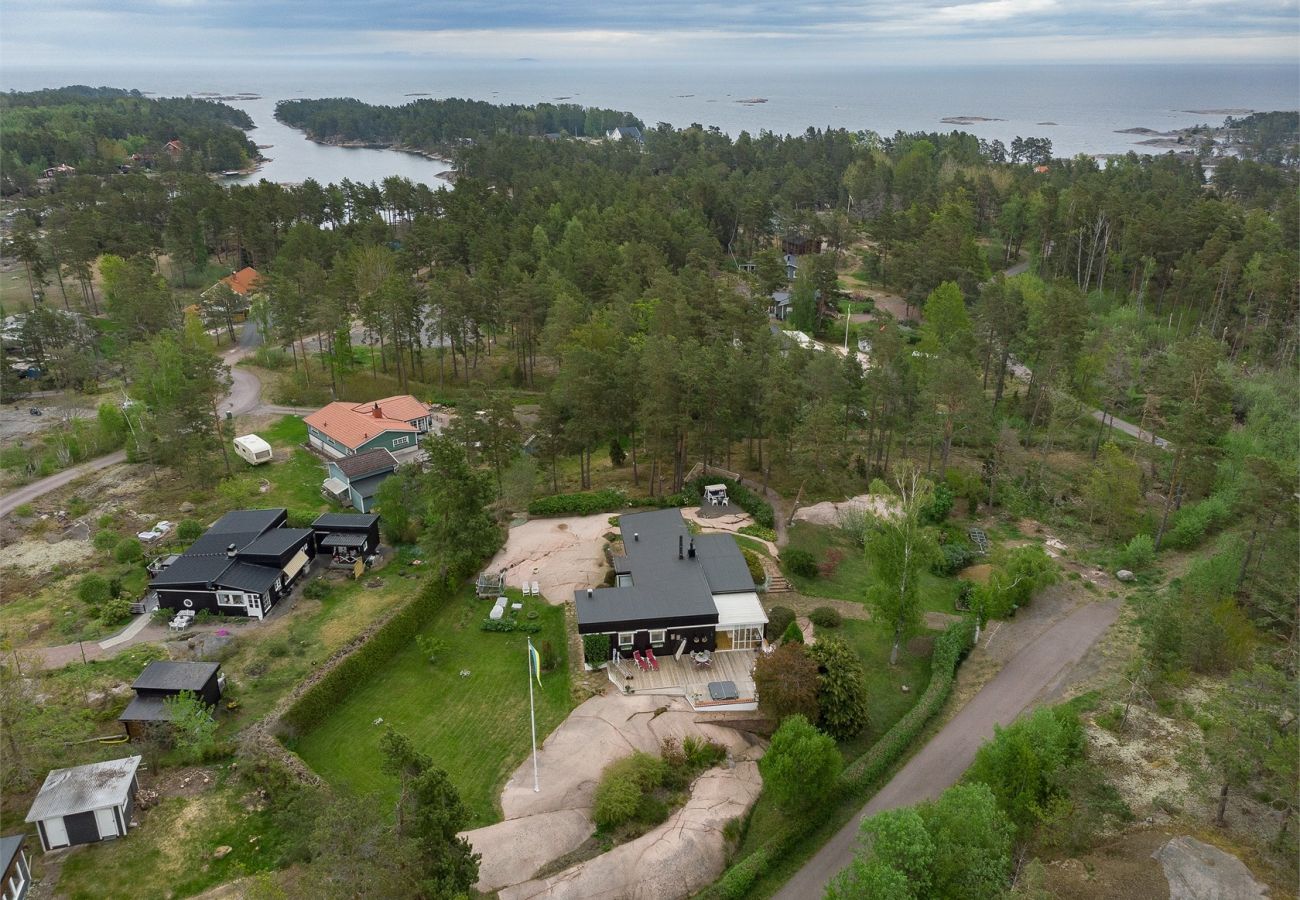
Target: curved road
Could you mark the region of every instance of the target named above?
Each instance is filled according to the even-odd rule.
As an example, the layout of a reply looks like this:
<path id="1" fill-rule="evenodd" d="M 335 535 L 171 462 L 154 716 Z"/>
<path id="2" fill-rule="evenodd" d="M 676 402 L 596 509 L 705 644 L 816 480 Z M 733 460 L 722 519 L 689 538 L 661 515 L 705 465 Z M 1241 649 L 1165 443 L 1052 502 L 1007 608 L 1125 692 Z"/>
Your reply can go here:
<path id="1" fill-rule="evenodd" d="M 775 895 L 778 900 L 805 900 L 822 897 L 828 880 L 852 861 L 863 819 L 878 812 L 911 805 L 937 797 L 944 790 L 958 781 L 972 762 L 980 745 L 993 736 L 994 725 L 1004 726 L 1015 720 L 1026 708 L 1055 689 L 1119 615 L 1120 600 L 1085 605 L 1059 621 L 1017 653 L 992 680 L 971 699 L 865 806 Z"/>
<path id="2" fill-rule="evenodd" d="M 228 412 L 236 416 L 257 412 L 299 414 L 312 411 L 308 409 L 262 404 L 262 385 L 255 373 L 235 365 L 254 348 L 260 339 L 250 321 L 241 335 L 239 345 L 224 354 L 232 379 L 231 391 L 219 406 L 222 413 Z M 112 453 L 69 468 L 55 474 L 20 487 L 0 497 L 0 516 L 7 516 L 18 507 L 66 485 L 83 476 L 126 461 L 125 450 Z"/>

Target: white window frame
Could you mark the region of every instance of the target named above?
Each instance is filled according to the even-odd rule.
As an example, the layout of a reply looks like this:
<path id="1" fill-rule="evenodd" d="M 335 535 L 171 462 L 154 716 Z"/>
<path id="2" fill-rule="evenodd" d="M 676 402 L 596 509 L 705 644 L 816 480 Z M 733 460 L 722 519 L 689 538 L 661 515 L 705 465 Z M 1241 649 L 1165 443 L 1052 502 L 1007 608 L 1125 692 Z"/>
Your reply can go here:
<path id="1" fill-rule="evenodd" d="M 629 587 L 633 586 L 632 574 L 618 574 L 616 578 L 616 587 Z"/>
<path id="2" fill-rule="evenodd" d="M 395 447 L 408 445 L 410 441 L 410 436 L 397 436 L 392 439 L 392 446 Z"/>
<path id="3" fill-rule="evenodd" d="M 653 629 L 649 631 L 649 641 L 652 646 L 661 646 L 665 644 L 666 638 L 666 629 Z"/>
<path id="4" fill-rule="evenodd" d="M 217 606 L 222 607 L 247 608 L 247 596 L 243 592 L 227 591 L 217 591 Z"/>
<path id="5" fill-rule="evenodd" d="M 633 648 L 635 641 L 635 632 L 618 632 L 617 635 L 618 646 L 620 650 Z M 624 639 L 626 636 L 626 642 Z"/>
<path id="6" fill-rule="evenodd" d="M 751 650 L 761 648 L 763 640 L 763 630 L 761 626 L 751 625 L 733 627 L 719 630 L 731 634 L 731 650 Z"/>

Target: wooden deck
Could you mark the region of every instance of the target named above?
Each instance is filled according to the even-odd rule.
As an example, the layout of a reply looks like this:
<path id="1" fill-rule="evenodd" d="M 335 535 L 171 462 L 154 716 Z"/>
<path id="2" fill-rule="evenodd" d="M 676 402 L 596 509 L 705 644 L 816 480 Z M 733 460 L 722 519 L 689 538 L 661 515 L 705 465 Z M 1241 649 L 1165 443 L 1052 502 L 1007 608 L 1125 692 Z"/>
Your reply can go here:
<path id="1" fill-rule="evenodd" d="M 713 653 L 711 667 L 698 669 L 687 654 L 679 661 L 670 656 L 658 658 L 660 666 L 658 671 L 641 671 L 633 660 L 627 659 L 620 662 L 621 671 L 612 665 L 608 668 L 610 680 L 622 690 L 625 686 L 638 693 L 684 696 L 697 708 L 734 706 L 738 704 L 753 704 L 755 700 L 755 687 L 752 673 L 757 656 L 757 651 L 723 651 Z M 731 701 L 716 702 L 709 699 L 708 683 L 730 680 L 735 683 L 739 698 Z"/>

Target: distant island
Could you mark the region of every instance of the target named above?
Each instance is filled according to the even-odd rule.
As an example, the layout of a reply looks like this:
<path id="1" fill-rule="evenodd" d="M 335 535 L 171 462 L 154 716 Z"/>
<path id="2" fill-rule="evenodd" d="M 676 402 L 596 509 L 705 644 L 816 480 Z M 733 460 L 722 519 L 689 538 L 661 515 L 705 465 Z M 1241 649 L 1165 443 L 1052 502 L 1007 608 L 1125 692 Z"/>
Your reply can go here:
<path id="1" fill-rule="evenodd" d="M 968 125 L 981 123 L 1006 121 L 1005 119 L 993 117 L 971 116 L 962 115 L 964 116 L 943 117 L 940 121 L 945 124 L 962 125 Z"/>

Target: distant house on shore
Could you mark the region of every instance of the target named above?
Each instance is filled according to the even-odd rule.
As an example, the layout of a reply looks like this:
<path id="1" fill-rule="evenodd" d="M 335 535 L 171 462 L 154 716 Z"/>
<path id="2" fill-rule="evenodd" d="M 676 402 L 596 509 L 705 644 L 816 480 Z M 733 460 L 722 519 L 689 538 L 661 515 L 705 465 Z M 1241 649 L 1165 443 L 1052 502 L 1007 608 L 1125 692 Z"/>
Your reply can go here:
<path id="1" fill-rule="evenodd" d="M 780 321 L 785 321 L 788 317 L 792 308 L 792 296 L 790 291 L 777 291 L 772 294 L 768 309 L 769 315 Z"/>
<path id="2" fill-rule="evenodd" d="M 821 253 L 821 241 L 803 234 L 791 233 L 783 236 L 781 240 L 781 251 L 788 256 L 799 256 Z"/>
<path id="3" fill-rule="evenodd" d="M 324 492 L 333 499 L 362 513 L 368 513 L 372 509 L 379 486 L 397 470 L 398 460 L 386 448 L 378 447 L 367 451 L 335 460 L 330 460 L 327 464 L 328 476 L 323 485 Z"/>
<path id="4" fill-rule="evenodd" d="M 139 739 L 146 736 L 152 727 L 171 723 L 171 715 L 165 700 L 185 692 L 190 692 L 208 706 L 215 706 L 221 699 L 225 677 L 220 675 L 220 664 L 215 662 L 151 661 L 132 685 L 136 695 L 119 717 L 130 738 Z"/>
<path id="5" fill-rule="evenodd" d="M 76 174 L 76 169 L 70 165 L 64 164 L 59 165 L 45 169 L 43 173 L 43 177 L 50 178 L 62 175 Z"/>
<path id="6" fill-rule="evenodd" d="M 400 461 L 419 455 L 419 438 L 433 427 L 432 408 L 410 395 L 397 395 L 361 404 L 336 401 L 305 417 L 310 446 L 335 459 L 354 456 L 369 450 L 381 448 L 390 452 Z"/>
<path id="7" fill-rule="evenodd" d="M 164 146 L 164 151 L 174 158 L 180 156 L 186 151 L 182 141 L 175 139 L 168 142 Z"/>
<path id="8" fill-rule="evenodd" d="M 626 140 L 632 141 L 638 143 L 644 143 L 644 138 L 640 128 L 633 126 L 620 126 L 607 130 L 606 139 L 619 141 Z"/>
<path id="9" fill-rule="evenodd" d="M 785 253 L 783 259 L 785 267 L 787 280 L 792 281 L 798 276 L 799 263 L 797 257 L 789 253 Z"/>
<path id="10" fill-rule="evenodd" d="M 143 757 L 138 756 L 50 771 L 24 821 L 37 824 L 42 847 L 46 851 L 125 836 L 132 818 L 134 801 L 138 788 L 136 773 Z"/>

